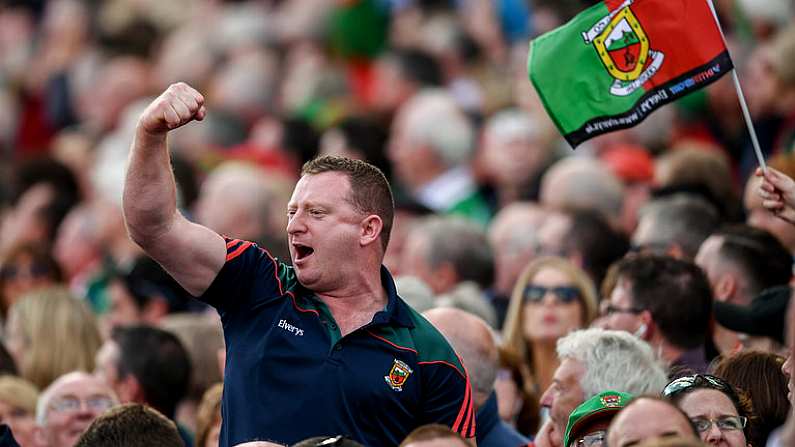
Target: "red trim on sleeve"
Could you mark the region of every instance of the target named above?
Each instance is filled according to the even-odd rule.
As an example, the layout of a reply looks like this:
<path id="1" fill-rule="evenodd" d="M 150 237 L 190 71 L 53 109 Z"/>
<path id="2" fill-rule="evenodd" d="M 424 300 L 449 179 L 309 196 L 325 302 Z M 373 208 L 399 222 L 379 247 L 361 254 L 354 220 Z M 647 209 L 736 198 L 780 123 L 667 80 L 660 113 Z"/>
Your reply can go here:
<path id="1" fill-rule="evenodd" d="M 398 349 L 412 352 L 416 354 L 417 354 L 417 351 L 411 348 L 400 346 L 384 338 L 379 336 L 368 330 L 366 332 L 375 338 L 376 338 Z"/>
<path id="2" fill-rule="evenodd" d="M 242 244 L 236 249 L 232 252 L 227 254 L 226 261 L 228 262 L 232 260 L 237 257 L 250 246 L 252 245 L 252 242 L 245 242 Z"/>
<path id="3" fill-rule="evenodd" d="M 468 375 L 466 377 L 466 388 L 463 401 L 456 419 L 452 427 L 453 431 L 463 434 L 469 426 L 472 410 L 472 393 Z M 465 426 L 461 426 L 465 423 Z"/>
<path id="4" fill-rule="evenodd" d="M 232 239 L 228 241 L 226 245 L 226 248 L 229 249 L 234 246 L 241 242 L 241 240 L 237 239 Z"/>

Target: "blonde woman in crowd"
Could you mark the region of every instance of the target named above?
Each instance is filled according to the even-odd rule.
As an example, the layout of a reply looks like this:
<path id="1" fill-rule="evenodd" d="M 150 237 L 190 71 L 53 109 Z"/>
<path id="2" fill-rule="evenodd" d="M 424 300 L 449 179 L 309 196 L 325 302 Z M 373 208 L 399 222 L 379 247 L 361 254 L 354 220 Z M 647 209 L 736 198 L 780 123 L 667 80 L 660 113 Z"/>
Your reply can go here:
<path id="1" fill-rule="evenodd" d="M 40 389 L 44 389 L 56 378 L 70 371 L 94 371 L 94 357 L 101 344 L 101 339 L 96 319 L 85 303 L 74 296 L 64 287 L 51 287 L 27 294 L 10 308 L 5 342 L 20 372 L 21 376 L 30 381 Z"/>
<path id="2" fill-rule="evenodd" d="M 17 442 L 23 447 L 34 446 L 35 416 L 36 405 L 39 393 L 33 384 L 23 379 L 8 375 L 2 375 L 0 379 L 0 421 L 9 426 Z"/>
<path id="3" fill-rule="evenodd" d="M 549 387 L 559 362 L 556 353 L 557 340 L 572 331 L 588 326 L 595 317 L 597 310 L 597 297 L 595 287 L 585 272 L 566 259 L 555 257 L 543 257 L 533 261 L 524 269 L 515 286 L 511 297 L 503 330 L 503 349 L 519 361 L 526 391 L 537 399 L 541 392 Z"/>

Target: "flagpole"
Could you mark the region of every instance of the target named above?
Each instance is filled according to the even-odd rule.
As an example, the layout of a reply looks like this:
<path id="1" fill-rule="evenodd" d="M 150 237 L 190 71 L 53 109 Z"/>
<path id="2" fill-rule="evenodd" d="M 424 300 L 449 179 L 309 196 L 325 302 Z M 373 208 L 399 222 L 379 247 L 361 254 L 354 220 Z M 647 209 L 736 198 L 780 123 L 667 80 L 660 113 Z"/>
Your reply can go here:
<path id="1" fill-rule="evenodd" d="M 738 77 L 736 68 L 732 68 L 732 77 L 745 122 L 750 136 L 757 160 L 763 172 L 767 173 L 767 166 L 763 156 L 753 124 Z M 727 43 L 715 9 L 712 0 L 705 0 L 708 4 L 725 44 Z"/>

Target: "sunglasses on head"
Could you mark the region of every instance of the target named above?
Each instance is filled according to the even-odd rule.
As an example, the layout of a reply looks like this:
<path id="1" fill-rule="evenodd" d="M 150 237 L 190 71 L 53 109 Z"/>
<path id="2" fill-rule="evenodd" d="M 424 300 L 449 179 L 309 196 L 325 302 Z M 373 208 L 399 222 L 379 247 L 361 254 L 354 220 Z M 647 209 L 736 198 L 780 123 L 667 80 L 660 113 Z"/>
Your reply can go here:
<path id="1" fill-rule="evenodd" d="M 548 287 L 530 284 L 525 287 L 523 297 L 525 302 L 536 303 L 541 302 L 546 294 L 551 292 L 555 296 L 557 301 L 566 304 L 573 302 L 580 297 L 580 291 L 575 287 L 567 286 Z"/>
<path id="2" fill-rule="evenodd" d="M 714 389 L 726 393 L 735 401 L 736 394 L 732 386 L 721 378 L 710 375 L 695 374 L 688 376 L 681 377 L 672 381 L 663 389 L 662 394 L 665 397 L 671 397 L 692 388 L 701 388 Z"/>

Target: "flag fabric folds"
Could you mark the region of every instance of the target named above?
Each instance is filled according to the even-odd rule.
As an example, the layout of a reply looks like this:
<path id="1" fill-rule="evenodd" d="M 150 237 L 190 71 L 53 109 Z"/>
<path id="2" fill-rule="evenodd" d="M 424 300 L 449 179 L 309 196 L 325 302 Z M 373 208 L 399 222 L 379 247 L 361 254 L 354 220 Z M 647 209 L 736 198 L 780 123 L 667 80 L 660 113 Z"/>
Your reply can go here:
<path id="1" fill-rule="evenodd" d="M 606 0 L 585 10 L 566 24 L 533 40 L 530 47 L 528 66 L 529 75 L 548 113 L 567 141 L 574 147 L 588 139 L 611 131 L 631 127 L 639 123 L 654 110 L 667 103 L 713 82 L 731 70 L 733 66 L 721 34 L 707 0 Z"/>

